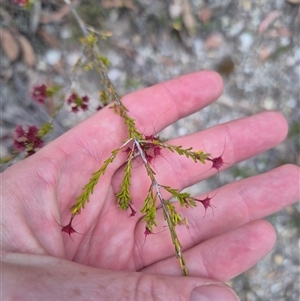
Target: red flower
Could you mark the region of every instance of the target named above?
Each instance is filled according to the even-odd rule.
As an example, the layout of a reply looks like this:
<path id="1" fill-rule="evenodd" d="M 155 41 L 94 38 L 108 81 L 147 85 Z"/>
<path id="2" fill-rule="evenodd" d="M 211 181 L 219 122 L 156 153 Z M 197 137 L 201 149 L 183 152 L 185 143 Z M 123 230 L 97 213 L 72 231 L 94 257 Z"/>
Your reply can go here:
<path id="1" fill-rule="evenodd" d="M 32 99 L 38 103 L 43 104 L 44 104 L 48 96 L 47 93 L 47 86 L 44 84 L 43 84 L 39 86 L 34 86 L 31 95 Z"/>
<path id="2" fill-rule="evenodd" d="M 21 152 L 26 151 L 28 156 L 29 156 L 35 153 L 38 149 L 43 147 L 44 143 L 40 136 L 38 134 L 39 130 L 35 125 L 29 126 L 26 131 L 21 125 L 18 125 L 15 130 L 15 135 L 14 146 L 17 150 Z"/>
<path id="3" fill-rule="evenodd" d="M 20 125 L 18 125 L 15 130 L 16 138 L 20 138 L 24 136 L 25 134 L 23 127 Z"/>
<path id="4" fill-rule="evenodd" d="M 70 238 L 72 233 L 77 233 L 77 231 L 73 228 L 72 223 L 74 217 L 71 217 L 71 218 L 68 224 L 64 226 L 62 226 L 62 230 L 61 231 L 66 233 L 69 234 Z"/>
<path id="5" fill-rule="evenodd" d="M 21 151 L 25 151 L 26 147 L 26 146 L 25 142 L 21 141 L 14 140 L 13 146 L 14 144 L 15 149 L 18 149 L 16 150 L 23 152 Z"/>
<path id="6" fill-rule="evenodd" d="M 153 159 L 156 157 L 161 155 L 161 153 L 162 147 L 156 144 L 160 142 L 158 135 L 156 138 L 154 135 L 148 135 L 150 136 L 145 136 L 145 140 L 147 141 L 141 143 L 141 147 L 145 154 L 145 156 L 148 162 L 151 163 L 152 159 Z"/>
<path id="7" fill-rule="evenodd" d="M 33 142 L 35 139 L 39 130 L 38 129 L 36 126 L 29 126 L 28 130 L 26 134 L 26 137 L 28 140 Z"/>
<path id="8" fill-rule="evenodd" d="M 194 199 L 195 201 L 200 202 L 201 202 L 205 210 L 205 215 L 206 213 L 206 212 L 209 206 L 214 212 L 213 207 L 214 207 L 211 203 L 211 199 L 214 197 L 209 197 L 207 196 L 206 198 L 201 200 L 199 199 Z"/>
<path id="9" fill-rule="evenodd" d="M 129 207 L 131 211 L 130 216 L 130 217 L 135 216 L 136 212 L 136 210 L 134 210 L 132 206 L 129 204 Z"/>
<path id="10" fill-rule="evenodd" d="M 67 100 L 67 102 L 70 106 L 72 110 L 72 112 L 76 113 L 77 112 L 81 109 L 82 111 L 86 111 L 88 108 L 89 97 L 86 95 L 82 97 L 80 97 L 77 93 L 73 92 L 69 97 Z"/>
<path id="11" fill-rule="evenodd" d="M 145 236 L 145 240 L 147 236 L 153 233 L 151 231 L 146 225 L 144 234 Z"/>
<path id="12" fill-rule="evenodd" d="M 14 0 L 14 4 L 15 3 L 22 7 L 26 6 L 30 4 L 30 0 Z"/>
<path id="13" fill-rule="evenodd" d="M 221 156 L 214 158 L 208 158 L 206 159 L 212 162 L 212 168 L 216 169 L 219 173 L 220 168 L 224 165 L 224 160 L 223 162 L 222 154 Z"/>
<path id="14" fill-rule="evenodd" d="M 217 170 L 219 172 L 221 168 L 225 163 L 226 165 L 226 162 L 224 162 L 223 157 L 224 152 L 225 150 L 226 142 L 225 140 L 225 144 L 222 154 L 220 156 L 212 158 L 208 158 L 206 159 L 212 162 L 212 167 L 210 168 L 213 168 Z"/>

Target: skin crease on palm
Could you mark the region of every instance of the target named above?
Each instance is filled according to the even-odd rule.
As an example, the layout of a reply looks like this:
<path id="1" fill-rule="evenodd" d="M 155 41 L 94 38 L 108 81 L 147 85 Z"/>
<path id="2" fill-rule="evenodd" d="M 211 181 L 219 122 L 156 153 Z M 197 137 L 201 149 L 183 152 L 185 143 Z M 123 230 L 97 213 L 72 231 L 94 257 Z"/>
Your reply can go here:
<path id="1" fill-rule="evenodd" d="M 182 277 L 180 269 L 161 209 L 157 213 L 158 226 L 146 240 L 144 236 L 145 224 L 141 222 L 141 214 L 129 218 L 129 212 L 122 211 L 116 206 L 115 197 L 122 179 L 126 153 L 122 151 L 100 179 L 94 192 L 84 210 L 73 221 L 74 229 L 80 233 L 73 233 L 71 238 L 61 231 L 59 224 L 66 225 L 71 217 L 69 209 L 91 176 L 128 136 L 123 120 L 109 108 L 104 108 L 43 148 L 34 155 L 13 165 L 2 174 L 2 220 L 1 227 L 4 300 L 62 300 L 172 300 L 188 300 L 194 287 L 212 284 L 231 295 L 230 289 L 221 284 L 248 269 L 269 252 L 276 241 L 275 229 L 268 222 L 261 219 L 297 201 L 299 197 L 299 168 L 294 165 L 285 165 L 259 175 L 226 185 L 211 193 L 214 215 L 209 207 L 206 213 L 201 205 L 194 209 L 178 208 L 178 212 L 188 219 L 190 227 L 180 226 L 176 228 L 182 245 L 190 277 Z M 145 129 L 144 135 L 153 135 L 153 123 L 158 132 L 178 120 L 207 106 L 221 95 L 223 86 L 220 76 L 212 71 L 203 71 L 189 74 L 125 96 L 121 99 L 140 129 Z M 279 112 L 263 112 L 256 115 L 222 124 L 194 134 L 172 140 L 167 143 L 202 149 L 216 157 L 223 152 L 224 169 L 273 147 L 283 140 L 287 133 L 287 122 Z M 181 190 L 217 173 L 208 162 L 204 165 L 164 150 L 153 162 L 158 182 Z M 134 208 L 139 212 L 150 183 L 143 166 L 137 159 L 134 165 L 131 186 Z M 206 194 L 196 198 L 206 198 Z M 164 193 L 165 198 L 171 197 Z"/>

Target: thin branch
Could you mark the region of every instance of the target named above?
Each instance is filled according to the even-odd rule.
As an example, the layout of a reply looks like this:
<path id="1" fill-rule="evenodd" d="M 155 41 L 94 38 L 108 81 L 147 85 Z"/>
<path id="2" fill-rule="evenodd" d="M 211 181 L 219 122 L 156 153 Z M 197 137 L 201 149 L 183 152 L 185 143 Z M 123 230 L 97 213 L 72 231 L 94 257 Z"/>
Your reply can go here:
<path id="1" fill-rule="evenodd" d="M 88 32 L 81 18 L 78 14 L 70 0 L 64 0 L 64 1 L 69 7 L 72 13 L 76 19 L 80 27 L 80 28 L 86 38 L 88 36 Z"/>
<path id="2" fill-rule="evenodd" d="M 134 142 L 140 154 L 144 164 L 152 181 L 152 184 L 155 188 L 158 197 L 160 201 L 161 205 L 163 209 L 164 215 L 171 233 L 172 242 L 173 242 L 175 248 L 176 254 L 177 259 L 178 258 L 184 275 L 188 277 L 188 273 L 184 258 L 182 252 L 180 243 L 176 232 L 174 223 L 173 222 L 168 209 L 162 195 L 161 191 L 161 187 L 158 183 L 151 168 L 150 168 L 144 152 L 141 146 L 140 147 L 140 142 L 136 139 L 134 139 Z"/>

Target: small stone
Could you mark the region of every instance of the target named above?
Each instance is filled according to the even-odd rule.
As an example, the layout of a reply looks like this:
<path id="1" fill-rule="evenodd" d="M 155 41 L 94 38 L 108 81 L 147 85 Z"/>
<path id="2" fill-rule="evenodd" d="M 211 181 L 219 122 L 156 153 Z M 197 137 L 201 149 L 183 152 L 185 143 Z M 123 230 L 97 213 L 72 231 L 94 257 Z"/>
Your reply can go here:
<path id="1" fill-rule="evenodd" d="M 265 109 L 270 110 L 274 110 L 276 108 L 276 104 L 274 100 L 271 98 L 267 97 L 264 101 L 264 105 Z"/>
<path id="2" fill-rule="evenodd" d="M 122 72 L 118 69 L 114 69 L 116 68 L 109 70 L 108 72 L 108 76 L 112 82 L 113 81 L 114 81 L 120 78 L 122 74 Z"/>
<path id="3" fill-rule="evenodd" d="M 60 51 L 56 49 L 50 49 L 46 52 L 45 56 L 46 62 L 50 65 L 54 65 L 58 63 L 60 61 L 61 57 L 61 51 Z"/>
<path id="4" fill-rule="evenodd" d="M 278 28 L 278 32 L 281 37 L 291 37 L 292 35 L 291 31 L 286 27 L 284 26 L 282 26 Z"/>
<path id="5" fill-rule="evenodd" d="M 60 37 L 65 40 L 71 38 L 72 36 L 72 32 L 69 28 L 65 27 L 64 26 L 60 32 Z"/>
<path id="6" fill-rule="evenodd" d="M 245 32 L 241 34 L 239 38 L 240 43 L 239 50 L 242 52 L 247 52 L 250 48 L 252 45 L 254 40 L 252 35 L 249 33 Z"/>
<path id="7" fill-rule="evenodd" d="M 196 54 L 200 57 L 202 55 L 203 57 L 203 40 L 197 37 L 193 40 L 194 45 L 194 49 Z"/>
<path id="8" fill-rule="evenodd" d="M 202 8 L 198 13 L 198 16 L 199 20 L 205 24 L 206 23 L 210 22 L 212 15 L 212 10 L 210 8 L 206 7 Z"/>
<path id="9" fill-rule="evenodd" d="M 222 45 L 223 41 L 223 37 L 219 34 L 213 34 L 209 36 L 208 37 L 204 43 L 204 47 L 207 49 L 217 49 Z"/>
<path id="10" fill-rule="evenodd" d="M 80 57 L 81 54 L 78 52 L 72 52 L 68 54 L 65 59 L 66 59 L 66 61 L 70 66 L 74 66 L 78 61 Z"/>
<path id="11" fill-rule="evenodd" d="M 178 3 L 173 3 L 175 4 L 171 4 L 169 8 L 169 12 L 171 19 L 174 19 L 172 20 L 179 18 L 182 13 L 182 8 L 180 4 Z"/>
<path id="12" fill-rule="evenodd" d="M 296 99 L 292 98 L 290 99 L 288 99 L 286 103 L 288 107 L 293 108 L 291 109 L 296 108 L 297 104 L 297 103 Z"/>
<path id="13" fill-rule="evenodd" d="M 227 34 L 228 37 L 234 37 L 240 34 L 242 30 L 243 30 L 245 26 L 245 23 L 242 19 L 241 21 L 234 23 L 228 31 Z"/>
<path id="14" fill-rule="evenodd" d="M 271 291 L 274 295 L 275 294 L 281 291 L 282 289 L 282 283 L 275 283 L 275 284 L 271 286 Z"/>
<path id="15" fill-rule="evenodd" d="M 284 257 L 280 254 L 275 254 L 275 255 L 273 259 L 275 264 L 279 266 L 283 265 Z"/>
<path id="16" fill-rule="evenodd" d="M 259 60 L 263 62 L 267 60 L 271 55 L 272 54 L 272 50 L 268 47 L 261 47 L 263 48 L 259 49 L 258 54 Z"/>
<path id="17" fill-rule="evenodd" d="M 292 40 L 288 37 L 281 37 L 280 40 L 280 44 L 282 47 L 286 47 L 290 45 L 291 41 Z"/>
<path id="18" fill-rule="evenodd" d="M 230 20 L 229 16 L 226 15 L 222 17 L 220 21 L 221 21 L 222 27 L 223 29 L 224 27 L 224 29 L 229 27 L 231 23 L 231 18 Z"/>

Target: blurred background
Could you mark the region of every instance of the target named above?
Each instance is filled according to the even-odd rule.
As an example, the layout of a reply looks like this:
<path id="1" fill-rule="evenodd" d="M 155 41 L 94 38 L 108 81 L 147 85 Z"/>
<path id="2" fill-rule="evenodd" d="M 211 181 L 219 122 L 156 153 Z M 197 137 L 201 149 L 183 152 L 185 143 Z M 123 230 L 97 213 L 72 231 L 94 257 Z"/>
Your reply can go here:
<path id="1" fill-rule="evenodd" d="M 227 183 L 261 173 L 286 163 L 299 164 L 300 132 L 300 0 L 276 0 L 267 2 L 262 0 L 176 0 L 162 1 L 140 0 L 96 0 L 76 1 L 71 2 L 87 28 L 103 36 L 99 40 L 99 47 L 102 54 L 108 57 L 111 63 L 108 74 L 120 95 L 187 73 L 203 69 L 214 69 L 222 75 L 225 86 L 224 93 L 217 102 L 201 111 L 179 121 L 162 132 L 161 137 L 170 138 L 188 134 L 218 124 L 266 110 L 278 110 L 288 119 L 289 133 L 285 141 L 273 149 L 254 158 L 243 162 L 213 178 L 193 186 L 189 190 L 194 194 L 206 192 Z M 96 108 L 102 83 L 99 75 L 92 72 L 77 72 L 75 77 L 71 75 L 75 64 L 82 55 L 82 47 L 79 41 L 82 34 L 76 20 L 63 0 L 44 1 L 38 0 L 27 10 L 19 6 L 25 1 L 8 1 L 0 0 L 1 29 L 0 40 L 1 46 L 0 69 L 1 113 L 0 127 L 1 131 L 1 158 L 12 153 L 13 131 L 17 124 L 41 124 L 49 119 L 48 114 L 54 109 L 50 105 L 43 107 L 33 102 L 30 96 L 31 87 L 45 83 L 49 85 L 56 84 L 88 94 Z M 300 276 L 299 233 L 300 210 L 299 203 L 267 218 L 277 228 L 278 240 L 272 252 L 254 267 L 229 282 L 243 301 L 299 301 Z M 61 110 L 55 121 L 55 128 L 49 139 L 55 138 L 89 115 L 91 111 L 81 114 L 71 115 L 68 110 Z M 155 128 L 155 123 L 148 126 Z"/>

